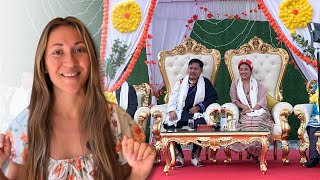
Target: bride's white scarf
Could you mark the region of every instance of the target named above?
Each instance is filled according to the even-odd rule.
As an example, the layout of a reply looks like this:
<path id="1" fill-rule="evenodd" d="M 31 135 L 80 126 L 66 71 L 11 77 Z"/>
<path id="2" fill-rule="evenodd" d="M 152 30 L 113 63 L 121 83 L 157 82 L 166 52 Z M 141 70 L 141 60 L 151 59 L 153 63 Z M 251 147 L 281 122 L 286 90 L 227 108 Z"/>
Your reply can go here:
<path id="1" fill-rule="evenodd" d="M 241 79 L 239 79 L 237 86 L 237 94 L 241 103 L 250 107 L 250 109 L 253 109 L 257 103 L 258 93 L 258 84 L 256 79 L 251 75 L 250 80 L 250 94 L 249 94 L 251 102 L 251 107 L 249 104 L 243 89 L 243 83 Z M 249 113 L 247 113 L 245 114 L 252 117 L 255 116 L 259 116 L 266 112 L 265 111 L 263 108 L 261 108 L 259 109 Z"/>
<path id="2" fill-rule="evenodd" d="M 178 119 L 173 121 L 169 120 L 169 116 L 166 117 L 166 122 L 168 125 L 169 126 L 175 125 L 176 127 L 177 122 L 181 119 L 181 115 L 183 108 L 185 105 L 185 101 L 188 94 L 189 86 L 189 75 L 188 75 L 184 78 L 183 79 L 180 87 L 176 111 Z M 193 106 L 199 103 L 204 101 L 205 95 L 205 83 L 204 78 L 201 74 L 200 76 L 197 83 L 195 99 L 194 100 Z M 195 113 L 194 115 L 194 119 L 195 118 L 203 117 L 203 114 L 199 113 Z"/>

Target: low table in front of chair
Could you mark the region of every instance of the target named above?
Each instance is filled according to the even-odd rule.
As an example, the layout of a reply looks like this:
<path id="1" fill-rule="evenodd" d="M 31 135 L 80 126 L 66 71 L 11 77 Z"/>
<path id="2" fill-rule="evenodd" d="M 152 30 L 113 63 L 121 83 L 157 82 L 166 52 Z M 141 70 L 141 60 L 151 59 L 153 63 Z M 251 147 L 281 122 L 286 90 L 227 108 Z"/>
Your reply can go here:
<path id="1" fill-rule="evenodd" d="M 161 145 L 163 152 L 165 156 L 166 164 L 164 168 L 164 173 L 169 174 L 170 168 L 174 169 L 176 162 L 174 146 L 175 142 L 176 142 L 182 145 L 186 145 L 192 143 L 199 145 L 203 147 L 209 147 L 215 151 L 221 147 L 226 147 L 236 142 L 240 142 L 246 144 L 248 144 L 254 141 L 260 141 L 262 145 L 262 150 L 260 158 L 260 169 L 264 175 L 267 170 L 266 156 L 268 149 L 269 143 L 268 139 L 269 131 L 214 131 L 204 132 L 192 131 L 188 131 L 184 129 L 178 129 L 171 132 L 166 131 L 160 133 L 161 139 Z M 170 161 L 168 152 L 170 154 L 172 159 Z"/>

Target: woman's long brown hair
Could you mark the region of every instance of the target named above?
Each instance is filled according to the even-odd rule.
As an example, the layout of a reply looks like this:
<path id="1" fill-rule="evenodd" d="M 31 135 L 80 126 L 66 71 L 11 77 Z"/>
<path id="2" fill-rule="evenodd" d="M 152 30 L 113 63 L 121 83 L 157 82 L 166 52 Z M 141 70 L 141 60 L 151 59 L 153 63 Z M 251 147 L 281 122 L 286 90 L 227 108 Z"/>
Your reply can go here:
<path id="1" fill-rule="evenodd" d="M 116 179 L 117 164 L 115 148 L 114 136 L 111 130 L 109 120 L 110 113 L 107 108 L 107 103 L 102 92 L 99 79 L 99 67 L 96 52 L 91 38 L 84 24 L 79 20 L 73 17 L 56 18 L 49 22 L 42 34 L 38 44 L 35 58 L 34 73 L 34 77 L 30 105 L 30 113 L 28 125 L 28 152 L 26 160 L 27 173 L 26 180 L 47 179 L 48 175 L 49 149 L 52 132 L 52 122 L 51 113 L 53 98 L 53 85 L 47 73 L 45 73 L 44 56 L 47 46 L 47 42 L 51 31 L 56 28 L 62 26 L 71 26 L 76 28 L 79 33 L 83 38 L 86 45 L 90 60 L 91 68 L 87 82 L 85 84 L 85 95 L 84 106 L 82 110 L 80 124 L 80 132 L 88 134 L 88 145 L 94 158 L 95 167 L 95 171 L 94 175 L 95 179 Z"/>

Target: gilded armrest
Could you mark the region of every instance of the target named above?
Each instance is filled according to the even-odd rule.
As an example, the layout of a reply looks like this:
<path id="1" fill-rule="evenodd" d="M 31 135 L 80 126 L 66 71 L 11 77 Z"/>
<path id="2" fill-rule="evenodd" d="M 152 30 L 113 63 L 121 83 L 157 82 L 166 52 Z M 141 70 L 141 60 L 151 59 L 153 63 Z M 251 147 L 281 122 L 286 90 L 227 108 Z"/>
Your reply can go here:
<path id="1" fill-rule="evenodd" d="M 214 117 L 213 113 L 212 112 L 216 109 L 220 111 L 221 110 L 221 106 L 217 103 L 212 103 L 214 104 L 211 104 L 207 107 L 205 112 L 204 114 L 205 118 L 204 116 L 206 122 L 208 125 L 212 125 L 216 123 Z"/>
<path id="2" fill-rule="evenodd" d="M 140 109 L 139 107 L 135 113 L 134 117 L 134 121 L 140 126 L 140 128 L 144 130 L 145 133 L 146 128 L 147 120 L 149 117 L 150 113 L 150 109 L 147 107 L 140 107 Z"/>
<path id="3" fill-rule="evenodd" d="M 225 107 L 227 111 L 227 116 L 229 116 L 229 112 L 232 117 L 232 119 L 239 120 L 240 113 L 239 109 L 235 104 L 231 103 L 226 103 L 221 106 L 224 107 Z"/>
<path id="4" fill-rule="evenodd" d="M 308 123 L 311 117 L 312 111 L 312 104 L 298 104 L 294 106 L 294 113 L 300 121 L 300 126 L 298 130 L 298 137 L 300 141 L 300 144 L 302 144 L 306 146 L 305 148 L 308 148 L 308 139 L 305 139 L 308 137 L 306 132 L 305 130 Z"/>
<path id="5" fill-rule="evenodd" d="M 232 103 L 226 103 L 222 105 L 221 108 L 225 108 L 226 109 L 226 113 L 228 122 L 228 128 L 229 130 L 234 129 L 236 129 L 236 127 L 233 127 L 237 125 L 233 123 L 232 124 L 232 120 L 236 120 L 234 121 L 238 122 L 240 114 L 239 108 L 234 104 Z"/>
<path id="6" fill-rule="evenodd" d="M 167 105 L 168 104 L 162 104 L 164 105 L 159 105 L 153 106 L 150 110 L 152 117 L 155 118 L 154 123 L 152 128 L 152 132 L 156 141 L 159 141 L 160 139 L 160 134 L 161 130 L 163 127 L 162 125 L 164 120 L 166 117 L 167 111 L 166 113 Z"/>
<path id="7" fill-rule="evenodd" d="M 275 105 L 274 106 L 271 111 L 271 114 L 275 122 L 275 127 L 277 126 L 281 127 L 281 132 L 279 132 L 280 139 L 278 140 L 287 140 L 289 134 L 291 129 L 288 122 L 288 116 L 293 112 L 293 108 L 292 105 L 286 102 L 280 102 Z M 275 132 L 274 130 L 273 134 L 274 136 L 274 132 Z"/>
<path id="8" fill-rule="evenodd" d="M 310 119 L 312 112 L 312 104 L 298 104 L 294 106 L 294 113 L 300 121 L 300 126 L 298 130 L 298 137 L 300 142 L 299 147 L 299 152 L 301 157 L 300 159 L 300 163 L 302 164 L 306 162 L 307 162 L 307 156 L 306 151 L 309 147 L 309 141 L 308 136 L 306 130 L 306 126 L 308 123 Z"/>

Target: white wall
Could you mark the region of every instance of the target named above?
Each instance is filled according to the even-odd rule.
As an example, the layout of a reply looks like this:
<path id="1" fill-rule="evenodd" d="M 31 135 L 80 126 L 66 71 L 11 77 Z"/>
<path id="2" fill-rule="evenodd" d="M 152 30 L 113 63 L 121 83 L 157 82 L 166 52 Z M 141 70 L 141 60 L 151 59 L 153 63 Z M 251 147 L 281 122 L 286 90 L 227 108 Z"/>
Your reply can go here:
<path id="1" fill-rule="evenodd" d="M 0 0 L 0 133 L 6 130 L 10 121 L 19 111 L 27 106 L 30 94 L 29 90 L 32 84 L 33 67 L 36 48 L 39 38 L 44 27 L 52 18 L 59 17 L 74 16 L 82 20 L 89 30 L 95 42 L 98 55 L 100 42 L 100 29 L 103 12 L 103 0 Z M 21 88 L 22 80 L 25 88 Z"/>

